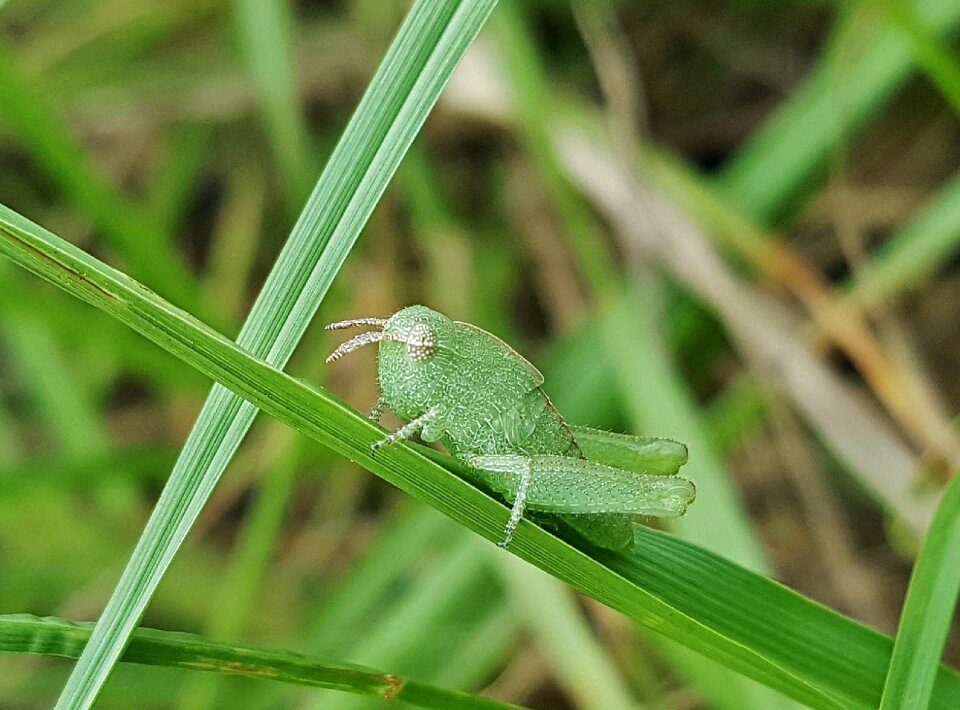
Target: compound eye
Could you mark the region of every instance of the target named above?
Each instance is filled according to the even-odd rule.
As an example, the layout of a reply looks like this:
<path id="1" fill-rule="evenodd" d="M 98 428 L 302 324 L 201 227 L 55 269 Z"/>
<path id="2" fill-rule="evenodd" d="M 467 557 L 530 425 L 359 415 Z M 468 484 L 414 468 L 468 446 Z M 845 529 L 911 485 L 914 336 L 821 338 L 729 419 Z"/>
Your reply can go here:
<path id="1" fill-rule="evenodd" d="M 436 353 L 436 340 L 432 331 L 428 325 L 421 323 L 411 328 L 405 341 L 407 354 L 415 362 L 424 362 L 430 359 Z"/>

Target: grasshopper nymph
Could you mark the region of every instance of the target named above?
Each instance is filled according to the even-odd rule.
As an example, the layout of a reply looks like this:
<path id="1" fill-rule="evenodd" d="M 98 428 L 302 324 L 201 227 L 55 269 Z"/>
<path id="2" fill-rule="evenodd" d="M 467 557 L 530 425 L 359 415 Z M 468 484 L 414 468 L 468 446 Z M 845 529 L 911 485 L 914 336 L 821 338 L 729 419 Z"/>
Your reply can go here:
<path id="1" fill-rule="evenodd" d="M 687 459 L 686 445 L 668 439 L 622 435 L 567 424 L 542 390 L 544 378 L 535 367 L 500 339 L 470 324 L 454 321 L 424 306 L 410 306 L 386 319 L 362 318 L 327 325 L 330 330 L 361 326 L 377 328 L 348 339 L 327 358 L 328 364 L 367 344 L 379 343 L 378 367 L 381 395 L 371 415 L 377 422 L 386 407 L 408 423 L 372 446 L 374 450 L 418 433 L 425 442 L 441 441 L 453 456 L 467 463 L 478 479 L 513 504 L 501 546 L 507 546 L 525 510 L 560 516 L 597 545 L 616 550 L 633 545 L 633 525 L 645 516 L 680 517 L 695 497 L 694 484 L 675 475 Z"/>

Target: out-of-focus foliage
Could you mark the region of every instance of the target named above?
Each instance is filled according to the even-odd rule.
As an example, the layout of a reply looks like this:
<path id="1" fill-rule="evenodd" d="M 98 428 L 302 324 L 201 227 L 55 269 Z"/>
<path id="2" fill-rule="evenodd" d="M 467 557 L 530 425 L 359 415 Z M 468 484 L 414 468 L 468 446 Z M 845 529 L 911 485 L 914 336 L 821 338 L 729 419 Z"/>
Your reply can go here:
<path id="1" fill-rule="evenodd" d="M 946 478 L 960 466 L 959 379 L 960 132 L 957 3 L 928 0 L 851 3 L 503 1 L 411 149 L 323 304 L 321 320 L 383 314 L 418 301 L 499 334 L 542 368 L 553 403 L 575 423 L 678 437 L 692 445 L 687 472 L 701 497 L 673 532 L 890 634 L 895 632 L 911 561 Z M 0 202 L 81 246 L 232 337 L 236 335 L 281 245 L 403 17 L 406 4 L 363 0 L 259 3 L 12 0 L 0 6 Z M 255 425 L 147 611 L 144 625 L 329 657 L 534 707 L 768 707 L 789 702 L 558 587 L 347 462 L 274 421 L 262 417 Z M 0 266 L 0 611 L 95 620 L 111 592 L 210 386 L 208 381 L 111 318 L 63 295 L 4 261 Z M 331 707 L 366 702 L 334 691 L 120 664 L 97 707 Z M 320 382 L 363 411 L 377 399 L 373 352 L 359 354 L 327 376 L 321 360 L 336 342 L 317 328 L 308 332 L 287 371 Z M 46 707 L 57 697 L 71 666 L 61 659 L 0 655 L 0 707 Z"/>

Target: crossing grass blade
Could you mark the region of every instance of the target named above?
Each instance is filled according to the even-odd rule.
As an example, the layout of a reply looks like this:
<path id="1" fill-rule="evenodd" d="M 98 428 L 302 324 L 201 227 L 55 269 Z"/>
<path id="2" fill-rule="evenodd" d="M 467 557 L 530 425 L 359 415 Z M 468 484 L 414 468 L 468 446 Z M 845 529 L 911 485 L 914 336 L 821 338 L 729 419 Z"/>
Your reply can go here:
<path id="1" fill-rule="evenodd" d="M 237 339 L 246 350 L 277 367 L 285 365 L 404 155 L 450 76 L 495 5 L 497 0 L 420 0 L 413 5 L 328 162 Z M 57 704 L 58 709 L 90 707 L 102 688 L 159 583 L 256 415 L 257 408 L 221 386 L 215 386 L 204 406 L 141 537 Z"/>
<path id="2" fill-rule="evenodd" d="M 892 640 L 701 548 L 653 530 L 638 531 L 636 552 L 629 557 L 594 549 L 584 552 L 524 519 L 518 529 L 511 552 L 644 625 L 814 708 L 877 707 L 893 645 Z M 382 430 L 325 391 L 286 375 L 134 281 L 12 211 L 0 205 L 0 252 L 25 268 L 112 315 L 178 357 L 265 411 L 352 460 L 492 541 L 500 541 L 509 510 L 436 462 L 458 469 L 457 462 L 439 453 L 404 445 L 371 454 L 370 445 L 382 436 Z M 931 708 L 950 708 L 960 703 L 960 674 L 943 666 L 937 670 Z"/>

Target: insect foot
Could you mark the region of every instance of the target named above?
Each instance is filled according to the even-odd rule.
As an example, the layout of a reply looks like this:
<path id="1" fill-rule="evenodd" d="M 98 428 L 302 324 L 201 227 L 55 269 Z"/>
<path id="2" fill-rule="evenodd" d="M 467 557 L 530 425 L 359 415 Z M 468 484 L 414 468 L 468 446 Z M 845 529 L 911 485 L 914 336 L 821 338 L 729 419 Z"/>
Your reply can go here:
<path id="1" fill-rule="evenodd" d="M 507 548 L 522 517 L 526 503 L 531 480 L 533 473 L 533 458 L 518 456 L 474 456 L 469 458 L 468 463 L 476 468 L 481 469 L 500 466 L 499 472 L 505 473 L 514 478 L 515 486 L 510 497 L 513 501 L 510 516 L 505 526 L 504 539 L 497 544 L 503 548 Z"/>
<path id="2" fill-rule="evenodd" d="M 382 395 L 381 395 L 367 417 L 374 422 L 379 423 L 386 408 L 386 403 Z"/>
<path id="3" fill-rule="evenodd" d="M 391 444 L 397 441 L 411 438 L 416 432 L 422 429 L 430 423 L 437 413 L 437 408 L 432 408 L 420 416 L 407 423 L 383 439 L 371 444 L 371 451 L 374 452 L 383 447 Z"/>

